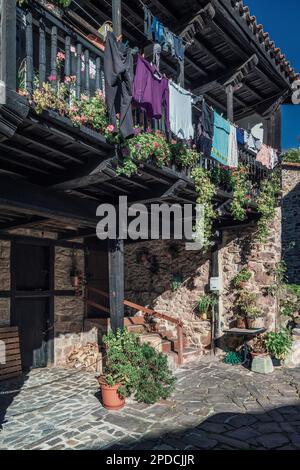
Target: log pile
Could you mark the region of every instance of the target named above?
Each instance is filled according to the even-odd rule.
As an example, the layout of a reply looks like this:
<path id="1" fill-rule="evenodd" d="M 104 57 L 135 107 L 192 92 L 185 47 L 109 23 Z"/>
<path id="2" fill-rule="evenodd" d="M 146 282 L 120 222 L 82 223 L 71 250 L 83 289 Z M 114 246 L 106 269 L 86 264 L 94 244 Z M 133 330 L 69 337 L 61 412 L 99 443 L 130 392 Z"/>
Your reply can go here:
<path id="1" fill-rule="evenodd" d="M 67 365 L 72 368 L 81 369 L 84 371 L 101 373 L 102 365 L 102 357 L 98 347 L 97 343 L 88 343 L 84 345 L 77 345 L 73 347 L 67 358 Z"/>

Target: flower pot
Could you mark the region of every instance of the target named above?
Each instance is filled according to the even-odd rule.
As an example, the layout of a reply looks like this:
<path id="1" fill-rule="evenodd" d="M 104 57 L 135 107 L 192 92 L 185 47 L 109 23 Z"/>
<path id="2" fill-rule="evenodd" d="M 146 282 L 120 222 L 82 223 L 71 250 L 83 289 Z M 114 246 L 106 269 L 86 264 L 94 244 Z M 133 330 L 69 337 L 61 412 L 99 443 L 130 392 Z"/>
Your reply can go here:
<path id="1" fill-rule="evenodd" d="M 282 365 L 281 360 L 276 358 L 272 357 L 272 362 L 274 367 L 280 367 Z"/>
<path id="2" fill-rule="evenodd" d="M 78 288 L 80 284 L 80 280 L 79 276 L 70 276 L 70 279 L 72 287 L 77 288 Z"/>
<path id="3" fill-rule="evenodd" d="M 250 328 L 254 328 L 256 329 L 260 328 L 264 328 L 265 326 L 264 318 L 262 317 L 258 317 L 260 318 L 249 318 L 247 319 L 248 323 L 248 327 Z"/>
<path id="4" fill-rule="evenodd" d="M 237 318 L 236 323 L 236 327 L 241 329 L 245 329 L 248 328 L 247 319 L 242 317 L 238 317 L 240 318 Z"/>
<path id="5" fill-rule="evenodd" d="M 118 391 L 122 384 L 118 384 L 114 386 L 109 386 L 106 382 L 105 377 L 101 376 L 98 380 L 101 388 L 102 399 L 103 405 L 106 409 L 111 410 L 118 410 L 122 409 L 125 405 L 125 397 L 121 398 L 120 397 Z"/>

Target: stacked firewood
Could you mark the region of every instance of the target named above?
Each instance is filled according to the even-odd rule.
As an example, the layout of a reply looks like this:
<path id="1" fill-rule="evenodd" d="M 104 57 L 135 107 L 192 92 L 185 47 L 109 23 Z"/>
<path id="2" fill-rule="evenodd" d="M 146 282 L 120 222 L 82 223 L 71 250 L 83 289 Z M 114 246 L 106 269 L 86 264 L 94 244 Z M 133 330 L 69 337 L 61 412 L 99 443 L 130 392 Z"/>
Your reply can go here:
<path id="1" fill-rule="evenodd" d="M 101 373 L 102 364 L 101 355 L 97 343 L 88 343 L 84 345 L 77 345 L 73 347 L 67 358 L 67 365 L 72 368 L 81 369 L 84 371 L 93 372 L 97 372 Z"/>

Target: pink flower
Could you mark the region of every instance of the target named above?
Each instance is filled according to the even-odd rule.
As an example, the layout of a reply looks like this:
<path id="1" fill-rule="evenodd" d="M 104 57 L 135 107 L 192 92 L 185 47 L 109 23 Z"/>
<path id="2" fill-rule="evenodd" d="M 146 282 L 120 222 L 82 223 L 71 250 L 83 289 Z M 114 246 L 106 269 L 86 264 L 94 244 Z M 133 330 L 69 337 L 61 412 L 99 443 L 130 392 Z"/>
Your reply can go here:
<path id="1" fill-rule="evenodd" d="M 67 84 L 71 84 L 76 82 L 76 76 L 66 76 L 64 80 L 64 83 Z"/>
<path id="2" fill-rule="evenodd" d="M 78 111 L 78 108 L 76 106 L 72 105 L 71 107 L 70 105 L 70 112 L 75 113 L 79 112 Z"/>
<path id="3" fill-rule="evenodd" d="M 134 130 L 134 135 L 137 136 L 137 135 L 141 134 L 141 129 L 139 127 L 135 127 Z"/>
<path id="4" fill-rule="evenodd" d="M 99 88 L 96 92 L 96 96 L 102 98 L 104 95 L 102 90 L 100 89 Z"/>
<path id="5" fill-rule="evenodd" d="M 26 90 L 22 89 L 18 89 L 18 91 L 17 91 L 19 95 L 24 96 L 28 96 L 28 92 Z"/>
<path id="6" fill-rule="evenodd" d="M 48 77 L 48 81 L 53 82 L 51 81 L 56 81 L 57 80 L 57 76 L 53 74 Z"/>
<path id="7" fill-rule="evenodd" d="M 108 125 L 106 129 L 107 129 L 108 132 L 113 133 L 115 128 L 114 127 L 113 125 Z"/>
<path id="8" fill-rule="evenodd" d="M 160 146 L 158 142 L 154 142 L 154 148 L 156 149 L 160 147 L 158 146 Z"/>
<path id="9" fill-rule="evenodd" d="M 247 200 L 251 200 L 251 196 L 250 195 L 246 195 L 246 198 Z"/>
<path id="10" fill-rule="evenodd" d="M 83 115 L 79 117 L 81 118 L 80 119 L 82 124 L 86 124 L 88 120 L 87 116 Z"/>
<path id="11" fill-rule="evenodd" d="M 57 59 L 60 63 L 61 62 L 65 60 L 65 54 L 62 52 L 58 52 L 57 55 Z"/>
<path id="12" fill-rule="evenodd" d="M 88 101 L 89 99 L 89 97 L 87 95 L 81 94 L 81 101 Z"/>
<path id="13" fill-rule="evenodd" d="M 75 115 L 77 116 L 74 116 L 73 121 L 76 123 L 80 124 L 81 122 L 81 117 L 79 115 Z"/>

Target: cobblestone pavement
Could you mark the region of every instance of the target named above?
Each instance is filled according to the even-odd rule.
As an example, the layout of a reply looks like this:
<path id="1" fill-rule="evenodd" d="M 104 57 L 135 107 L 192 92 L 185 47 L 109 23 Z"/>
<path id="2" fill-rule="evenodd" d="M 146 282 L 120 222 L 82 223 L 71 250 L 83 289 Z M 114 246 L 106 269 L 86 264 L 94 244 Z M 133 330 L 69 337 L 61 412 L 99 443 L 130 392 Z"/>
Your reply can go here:
<path id="1" fill-rule="evenodd" d="M 177 384 L 174 396 L 167 402 L 148 406 L 130 401 L 121 412 L 109 412 L 103 409 L 99 400 L 98 384 L 93 374 L 54 369 L 33 370 L 28 377 L 0 384 L 0 422 L 4 421 L 0 433 L 0 449 L 153 449 L 157 450 L 190 449 L 300 449 L 300 369 L 288 370 L 279 369 L 270 376 L 254 374 L 240 366 L 228 366 L 216 361 L 203 360 L 185 366 L 176 372 Z"/>

